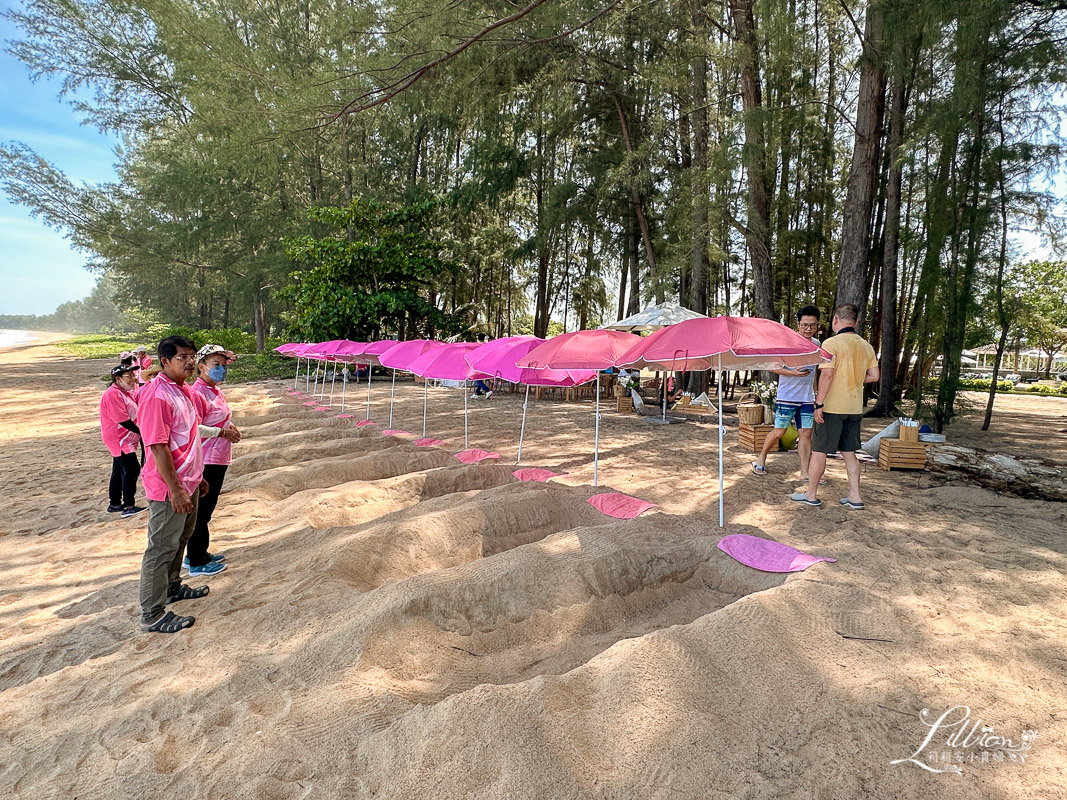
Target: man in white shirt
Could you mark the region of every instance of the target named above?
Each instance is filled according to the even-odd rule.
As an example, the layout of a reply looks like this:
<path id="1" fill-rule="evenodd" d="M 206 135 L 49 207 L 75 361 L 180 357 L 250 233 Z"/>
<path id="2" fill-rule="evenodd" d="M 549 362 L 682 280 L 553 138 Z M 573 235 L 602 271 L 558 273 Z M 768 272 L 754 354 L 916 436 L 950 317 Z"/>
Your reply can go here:
<path id="1" fill-rule="evenodd" d="M 752 462 L 752 471 L 758 475 L 767 475 L 766 460 L 771 449 L 776 448 L 781 438 L 794 420 L 798 431 L 798 450 L 801 480 L 807 481 L 811 454 L 812 432 L 814 420 L 815 387 L 814 380 L 817 364 L 796 368 L 783 367 L 772 371 L 780 376 L 776 396 L 774 429 L 766 436 L 760 453 L 756 461 Z M 820 313 L 817 307 L 809 305 L 800 309 L 797 314 L 797 330 L 817 345 L 821 344 L 816 337 L 820 317 Z"/>

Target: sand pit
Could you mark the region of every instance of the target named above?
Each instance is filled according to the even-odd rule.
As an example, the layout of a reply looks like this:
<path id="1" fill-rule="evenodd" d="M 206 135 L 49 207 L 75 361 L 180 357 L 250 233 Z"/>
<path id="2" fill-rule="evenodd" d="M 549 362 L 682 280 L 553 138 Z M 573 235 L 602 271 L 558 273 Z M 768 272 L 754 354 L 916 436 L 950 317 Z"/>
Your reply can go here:
<path id="1" fill-rule="evenodd" d="M 428 433 L 449 443 L 439 448 L 416 448 L 409 437 L 384 437 L 390 384 L 372 387 L 372 427 L 318 412 L 285 395 L 285 382 L 227 388 L 244 435 L 216 515 L 213 549 L 227 551 L 230 569 L 210 580 L 211 596 L 176 607 L 198 617 L 195 627 L 170 637 L 137 634 L 136 574 L 144 544 L 145 519 L 116 520 L 103 513 L 110 461 L 99 440 L 95 414 L 101 363 L 61 359 L 46 345 L 0 353 L 0 459 L 4 502 L 0 517 L 0 798 L 194 797 L 199 798 L 717 798 L 834 800 L 928 796 L 953 800 L 1067 797 L 1067 690 L 1062 645 L 1067 609 L 1067 511 L 1061 503 L 1021 500 L 931 473 L 865 472 L 866 512 L 851 513 L 833 503 L 845 487 L 842 465 L 832 462 L 821 510 L 789 505 L 796 455 L 771 455 L 768 476 L 753 475 L 731 429 L 726 454 L 726 529 L 717 528 L 715 434 L 708 424 L 657 426 L 606 411 L 602 424 L 601 488 L 591 488 L 592 413 L 587 403 L 531 402 L 522 464 L 569 474 L 546 485 L 513 479 L 521 398 L 505 392 L 470 406 L 470 446 L 501 453 L 500 461 L 465 466 L 454 459 L 464 433 L 455 391 L 430 391 Z M 936 774 L 891 760 L 909 757 L 926 734 L 919 712 L 965 705 L 1003 737 L 1039 732 L 1024 761 L 966 761 L 973 749 L 938 744 L 926 754 L 939 768 L 961 752 L 963 775 Z M 1067 444 L 1047 432 L 1066 425 L 1067 403 L 1053 398 L 1001 397 L 992 433 L 981 435 L 968 417 L 949 435 L 959 443 L 1024 454 L 1040 441 L 1043 456 L 1067 465 Z M 785 577 L 743 568 L 714 546 L 726 533 L 751 533 L 840 560 Z M 609 519 L 585 502 L 595 490 L 636 494 L 660 506 L 633 521 Z M 398 382 L 394 427 L 422 431 L 422 392 Z"/>

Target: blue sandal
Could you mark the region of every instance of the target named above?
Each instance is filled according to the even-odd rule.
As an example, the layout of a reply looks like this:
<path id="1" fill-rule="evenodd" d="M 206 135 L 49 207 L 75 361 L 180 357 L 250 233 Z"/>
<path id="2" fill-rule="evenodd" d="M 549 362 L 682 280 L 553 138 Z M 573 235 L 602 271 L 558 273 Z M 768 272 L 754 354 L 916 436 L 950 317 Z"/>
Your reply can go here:
<path id="1" fill-rule="evenodd" d="M 766 475 L 767 471 L 765 467 L 760 465 L 753 461 L 751 465 L 753 473 L 757 475 Z"/>

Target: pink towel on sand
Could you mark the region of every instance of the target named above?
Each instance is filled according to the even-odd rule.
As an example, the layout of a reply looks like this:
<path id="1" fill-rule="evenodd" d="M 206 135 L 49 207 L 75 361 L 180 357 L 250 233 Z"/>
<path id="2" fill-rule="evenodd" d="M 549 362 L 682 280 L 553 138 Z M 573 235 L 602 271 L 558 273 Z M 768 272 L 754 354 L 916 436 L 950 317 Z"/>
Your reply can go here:
<path id="1" fill-rule="evenodd" d="M 372 420 L 364 419 L 355 423 L 356 427 L 361 427 L 378 424 Z M 346 416 L 351 416 L 350 414 Z"/>
<path id="2" fill-rule="evenodd" d="M 408 431 L 397 429 L 387 429 L 382 431 L 382 436 L 406 435 L 410 435 Z"/>
<path id="3" fill-rule="evenodd" d="M 489 459 L 496 459 L 500 458 L 499 454 L 479 449 L 468 449 L 455 454 L 455 457 L 462 462 L 469 464 L 478 462 Z"/>
<path id="4" fill-rule="evenodd" d="M 657 505 L 622 493 L 615 492 L 595 495 L 589 498 L 587 502 L 606 515 L 621 519 L 632 519 Z"/>
<path id="5" fill-rule="evenodd" d="M 432 447 L 446 444 L 447 443 L 443 440 L 427 437 L 414 440 L 414 445 L 421 447 Z"/>
<path id="6" fill-rule="evenodd" d="M 513 471 L 513 475 L 519 480 L 525 482 L 531 481 L 544 482 L 553 477 L 561 477 L 567 474 L 555 473 L 549 470 L 541 468 L 522 468 Z"/>
<path id="7" fill-rule="evenodd" d="M 316 406 L 313 410 L 320 411 L 328 411 L 332 410 L 331 407 L 327 406 Z"/>
<path id="8" fill-rule="evenodd" d="M 306 402 L 302 405 L 310 407 L 318 405 L 318 401 L 313 400 L 311 401 Z"/>
<path id="9" fill-rule="evenodd" d="M 718 548 L 742 564 L 759 570 L 779 573 L 801 571 L 815 563 L 823 561 L 834 563 L 836 559 L 828 557 L 819 557 L 806 554 L 782 543 L 745 534 L 735 534 L 724 537 L 718 544 Z"/>
<path id="10" fill-rule="evenodd" d="M 352 418 L 353 415 L 349 414 L 338 414 L 334 416 L 338 418 L 347 419 Z"/>

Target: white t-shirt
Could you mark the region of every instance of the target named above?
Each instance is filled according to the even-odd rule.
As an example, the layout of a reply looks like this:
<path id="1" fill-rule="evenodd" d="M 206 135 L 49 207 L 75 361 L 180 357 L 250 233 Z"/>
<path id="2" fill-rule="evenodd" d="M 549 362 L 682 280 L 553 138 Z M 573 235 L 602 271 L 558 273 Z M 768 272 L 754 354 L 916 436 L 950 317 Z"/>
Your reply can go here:
<path id="1" fill-rule="evenodd" d="M 778 376 L 778 384 L 776 402 L 795 405 L 815 403 L 815 373 L 819 364 L 812 364 L 801 368 L 809 370 L 809 374 L 799 377 L 788 376 L 782 375 Z M 811 341 L 817 346 L 821 344 L 817 338 L 812 337 Z"/>

